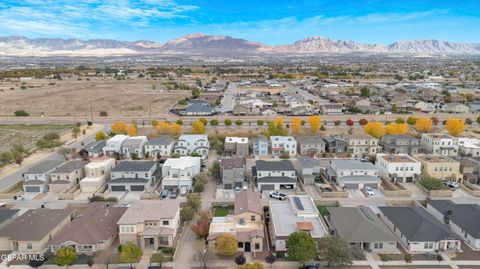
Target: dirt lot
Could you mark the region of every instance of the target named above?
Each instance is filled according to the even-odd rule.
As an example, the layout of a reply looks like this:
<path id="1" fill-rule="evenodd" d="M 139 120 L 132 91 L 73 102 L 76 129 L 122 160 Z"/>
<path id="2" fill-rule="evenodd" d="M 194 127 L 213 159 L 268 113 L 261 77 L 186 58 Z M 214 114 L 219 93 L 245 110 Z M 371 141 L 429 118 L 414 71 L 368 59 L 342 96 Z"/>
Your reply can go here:
<path id="1" fill-rule="evenodd" d="M 72 116 L 82 118 L 88 117 L 92 106 L 94 116 L 98 116 L 100 111 L 106 111 L 109 116 L 142 116 L 147 115 L 150 109 L 152 115 L 161 114 L 169 110 L 172 105 L 182 98 L 190 95 L 190 91 L 174 91 L 168 92 L 163 89 L 160 81 L 140 79 L 117 80 L 113 78 L 89 78 L 89 82 L 85 79 L 81 80 L 69 79 L 62 80 L 42 79 L 34 79 L 25 81 L 13 80 L 0 80 L 0 100 L 1 114 L 13 115 L 14 111 L 24 109 L 32 116 L 39 116 L 42 111 L 47 116 Z"/>
<path id="2" fill-rule="evenodd" d="M 6 151 L 10 149 L 14 144 L 19 144 L 23 145 L 27 149 L 33 149 L 37 140 L 47 133 L 52 132 L 62 133 L 67 132 L 73 128 L 73 126 L 67 125 L 0 125 L 0 152 Z"/>
<path id="3" fill-rule="evenodd" d="M 236 89 L 236 92 L 248 91 L 261 92 L 267 92 L 271 94 L 271 95 L 275 95 L 283 92 L 287 90 L 286 88 L 280 87 L 273 87 L 263 86 L 265 87 L 259 86 L 255 86 L 257 87 L 240 87 Z"/>

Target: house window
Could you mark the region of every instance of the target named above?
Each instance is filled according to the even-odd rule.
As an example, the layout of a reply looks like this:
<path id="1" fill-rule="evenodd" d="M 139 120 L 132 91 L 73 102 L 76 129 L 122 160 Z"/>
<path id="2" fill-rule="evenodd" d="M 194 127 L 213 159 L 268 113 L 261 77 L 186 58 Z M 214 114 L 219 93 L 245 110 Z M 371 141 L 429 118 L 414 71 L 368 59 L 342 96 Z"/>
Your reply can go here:
<path id="1" fill-rule="evenodd" d="M 164 220 L 163 222 L 162 220 L 162 225 L 169 225 L 169 221 L 168 220 Z"/>
<path id="2" fill-rule="evenodd" d="M 243 248 L 244 247 L 244 243 L 242 242 L 238 242 L 238 248 Z"/>
<path id="3" fill-rule="evenodd" d="M 428 243 L 424 243 L 424 249 L 433 249 L 433 242 L 426 242 Z"/>
<path id="4" fill-rule="evenodd" d="M 27 243 L 27 249 L 30 250 L 33 248 L 32 245 L 32 243 Z"/>
<path id="5" fill-rule="evenodd" d="M 260 244 L 259 243 L 255 243 L 255 249 L 258 250 L 260 249 Z"/>
<path id="6" fill-rule="evenodd" d="M 255 221 L 255 215 L 252 215 L 251 217 L 251 221 Z"/>
<path id="7" fill-rule="evenodd" d="M 374 243 L 374 249 L 383 249 L 383 243 Z"/>

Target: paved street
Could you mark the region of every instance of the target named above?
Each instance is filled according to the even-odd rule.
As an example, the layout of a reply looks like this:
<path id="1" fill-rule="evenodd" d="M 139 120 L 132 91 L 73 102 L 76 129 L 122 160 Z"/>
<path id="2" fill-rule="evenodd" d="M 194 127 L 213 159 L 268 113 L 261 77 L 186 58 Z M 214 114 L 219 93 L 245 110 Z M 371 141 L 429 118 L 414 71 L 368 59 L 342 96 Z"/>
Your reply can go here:
<path id="1" fill-rule="evenodd" d="M 233 110 L 235 102 L 235 94 L 239 84 L 238 82 L 231 82 L 228 87 L 225 91 L 223 97 L 221 101 L 221 107 L 219 108 L 219 112 L 222 113 L 226 113 Z"/>

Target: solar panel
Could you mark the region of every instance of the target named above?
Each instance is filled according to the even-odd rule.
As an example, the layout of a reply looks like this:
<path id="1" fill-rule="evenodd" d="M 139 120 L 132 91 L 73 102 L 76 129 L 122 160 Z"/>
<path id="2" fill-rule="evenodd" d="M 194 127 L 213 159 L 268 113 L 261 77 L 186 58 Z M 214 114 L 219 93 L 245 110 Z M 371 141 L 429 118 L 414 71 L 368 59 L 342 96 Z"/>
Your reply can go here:
<path id="1" fill-rule="evenodd" d="M 302 210 L 304 210 L 304 207 L 299 197 L 293 197 L 294 199 L 294 201 L 296 205 L 297 209 Z"/>

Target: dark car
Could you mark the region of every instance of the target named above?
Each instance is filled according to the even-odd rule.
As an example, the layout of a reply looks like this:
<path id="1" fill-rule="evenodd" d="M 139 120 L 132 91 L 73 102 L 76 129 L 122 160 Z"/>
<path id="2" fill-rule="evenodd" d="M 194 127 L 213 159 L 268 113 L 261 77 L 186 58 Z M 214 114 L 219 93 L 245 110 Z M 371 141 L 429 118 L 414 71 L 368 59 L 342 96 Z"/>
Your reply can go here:
<path id="1" fill-rule="evenodd" d="M 178 195 L 179 191 L 177 187 L 175 187 L 171 190 L 170 194 L 170 198 L 175 199 Z"/>
<path id="2" fill-rule="evenodd" d="M 320 268 L 319 264 L 315 264 L 317 265 L 306 265 L 303 267 L 299 267 L 299 269 L 318 269 Z"/>
<path id="3" fill-rule="evenodd" d="M 166 199 L 169 195 L 169 190 L 165 189 L 163 191 L 162 189 L 161 195 L 160 193 L 161 199 Z"/>

